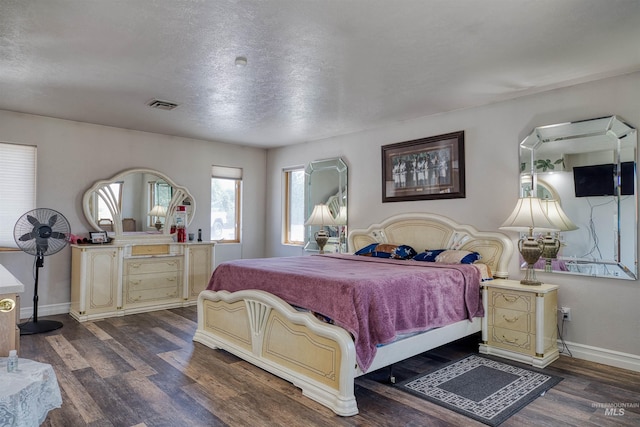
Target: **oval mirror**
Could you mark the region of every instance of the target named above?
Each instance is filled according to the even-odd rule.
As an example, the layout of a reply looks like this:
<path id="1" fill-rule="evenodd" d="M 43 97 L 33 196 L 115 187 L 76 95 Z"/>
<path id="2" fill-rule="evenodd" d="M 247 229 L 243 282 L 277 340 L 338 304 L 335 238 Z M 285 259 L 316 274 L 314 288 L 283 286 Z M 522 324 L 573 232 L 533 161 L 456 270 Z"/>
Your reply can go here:
<path id="1" fill-rule="evenodd" d="M 619 117 L 610 116 L 595 119 L 537 127 L 520 143 L 521 196 L 533 195 L 547 201 L 547 206 L 559 206 L 569 220 L 553 238 L 559 240 L 559 250 L 536 264 L 537 268 L 550 272 L 635 280 L 638 276 L 637 265 L 637 223 L 636 212 L 637 200 L 636 163 L 637 137 L 636 130 Z"/>
<path id="2" fill-rule="evenodd" d="M 191 221 L 195 212 L 195 200 L 186 188 L 176 184 L 167 176 L 157 171 L 149 169 L 133 169 L 123 171 L 108 179 L 97 181 L 83 195 L 83 210 L 88 223 L 97 230 L 106 231 L 111 238 L 122 240 L 135 240 L 139 239 L 150 240 L 171 240 L 171 229 L 178 206 L 184 207 L 187 227 Z"/>
<path id="3" fill-rule="evenodd" d="M 346 252 L 347 202 L 347 164 L 340 158 L 334 158 L 310 162 L 305 171 L 305 217 L 308 222 L 314 209 L 317 205 L 326 205 L 331 215 L 333 224 L 317 225 L 306 225 L 305 250 L 310 251 L 319 251 L 315 236 L 316 232 L 323 228 L 328 234 L 328 242 L 324 249 L 328 252 Z"/>

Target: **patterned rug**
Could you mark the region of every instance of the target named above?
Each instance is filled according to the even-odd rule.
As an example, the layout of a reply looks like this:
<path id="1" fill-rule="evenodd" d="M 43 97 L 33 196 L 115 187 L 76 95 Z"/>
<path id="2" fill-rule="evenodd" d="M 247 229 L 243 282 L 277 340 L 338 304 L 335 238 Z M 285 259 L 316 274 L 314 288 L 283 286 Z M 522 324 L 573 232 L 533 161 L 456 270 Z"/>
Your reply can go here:
<path id="1" fill-rule="evenodd" d="M 491 426 L 497 426 L 535 399 L 560 382 L 562 378 L 545 373 L 544 371 L 517 366 L 479 355 L 472 355 L 451 363 L 433 372 L 423 374 L 399 383 L 398 388 Z"/>

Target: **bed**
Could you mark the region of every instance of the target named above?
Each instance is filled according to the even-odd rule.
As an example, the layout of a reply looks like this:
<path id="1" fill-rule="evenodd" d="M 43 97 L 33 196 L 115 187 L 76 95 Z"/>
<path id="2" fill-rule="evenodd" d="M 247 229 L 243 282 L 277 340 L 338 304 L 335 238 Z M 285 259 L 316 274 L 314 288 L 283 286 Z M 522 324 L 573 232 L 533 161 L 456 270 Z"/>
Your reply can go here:
<path id="1" fill-rule="evenodd" d="M 362 358 L 358 336 L 342 327 L 321 321 L 312 312 L 302 311 L 270 292 L 258 289 L 250 283 L 243 286 L 247 289 L 235 290 L 204 290 L 198 297 L 198 327 L 193 339 L 213 349 L 223 349 L 299 387 L 304 395 L 326 406 L 342 417 L 358 414 L 354 390 L 354 378 L 480 331 L 483 319 L 471 316 L 381 345 L 377 345 L 371 359 L 366 359 L 366 368 L 362 368 Z M 448 218 L 435 214 L 417 213 L 397 215 L 367 228 L 350 232 L 348 240 L 350 252 L 354 252 L 375 243 L 396 243 L 410 246 L 419 251 L 436 248 L 476 252 L 481 255 L 481 262 L 488 266 L 494 277 L 506 278 L 508 262 L 513 252 L 513 245 L 510 239 L 501 233 L 477 231 L 473 226 L 459 224 Z M 386 260 L 390 263 L 417 262 L 412 260 L 404 261 Z"/>

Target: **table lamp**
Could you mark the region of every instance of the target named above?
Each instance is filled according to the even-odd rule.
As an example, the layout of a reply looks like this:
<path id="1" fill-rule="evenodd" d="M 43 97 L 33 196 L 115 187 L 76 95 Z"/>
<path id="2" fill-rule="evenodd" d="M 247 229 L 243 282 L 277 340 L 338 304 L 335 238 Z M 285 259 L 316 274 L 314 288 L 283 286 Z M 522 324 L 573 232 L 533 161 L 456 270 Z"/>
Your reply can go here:
<path id="1" fill-rule="evenodd" d="M 320 230 L 316 232 L 314 236 L 319 249 L 319 253 L 324 253 L 324 247 L 329 239 L 329 235 L 324 228 L 325 225 L 337 225 L 335 220 L 326 204 L 319 204 L 314 206 L 314 208 L 310 216 L 304 224 L 308 226 L 321 226 Z"/>
<path id="2" fill-rule="evenodd" d="M 539 259 L 543 252 L 544 246 L 542 240 L 536 240 L 533 236 L 534 230 L 539 231 L 557 231 L 558 227 L 552 223 L 543 210 L 540 199 L 533 197 L 524 197 L 519 199 L 512 213 L 507 219 L 499 228 L 505 230 L 524 232 L 529 234 L 525 237 L 520 239 L 518 243 L 518 248 L 523 258 L 527 263 L 527 269 L 524 277 L 519 283 L 526 285 L 541 285 L 541 282 L 537 280 L 534 269 L 534 265 Z"/>
<path id="3" fill-rule="evenodd" d="M 151 209 L 148 213 L 149 216 L 156 216 L 155 227 L 158 231 L 160 231 L 163 225 L 161 221 L 160 222 L 160 217 L 166 217 L 167 208 L 163 206 L 157 205 Z"/>

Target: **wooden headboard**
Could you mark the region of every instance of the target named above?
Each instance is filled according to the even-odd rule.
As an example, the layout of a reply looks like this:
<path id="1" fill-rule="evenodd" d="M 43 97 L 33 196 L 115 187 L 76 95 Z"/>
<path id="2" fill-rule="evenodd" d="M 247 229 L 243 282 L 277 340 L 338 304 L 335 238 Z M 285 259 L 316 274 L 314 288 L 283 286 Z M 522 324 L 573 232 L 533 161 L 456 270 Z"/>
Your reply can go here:
<path id="1" fill-rule="evenodd" d="M 470 225 L 459 224 L 445 216 L 429 213 L 410 213 L 396 215 L 388 218 L 379 224 L 374 224 L 365 229 L 357 229 L 350 232 L 348 237 L 349 251 L 354 252 L 372 243 L 384 243 L 405 244 L 414 248 L 418 253 L 428 249 L 458 249 L 478 252 L 482 257 L 480 262 L 489 265 L 494 276 L 500 278 L 508 278 L 508 265 L 513 252 L 513 242 L 505 235 L 498 232 L 485 232 L 479 231 Z"/>

